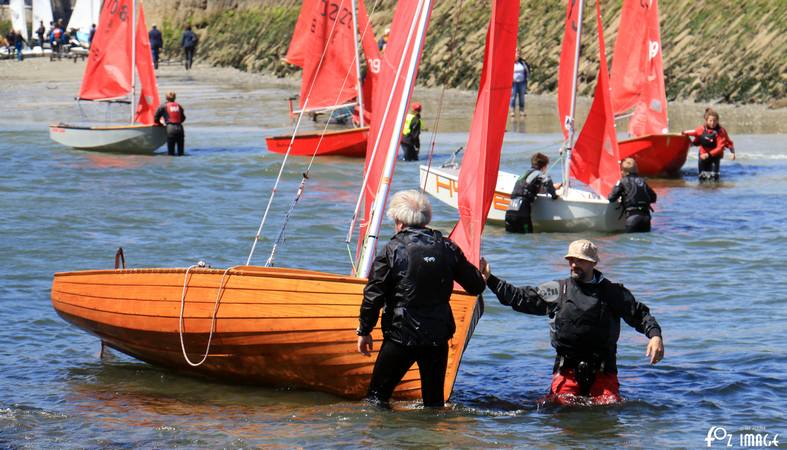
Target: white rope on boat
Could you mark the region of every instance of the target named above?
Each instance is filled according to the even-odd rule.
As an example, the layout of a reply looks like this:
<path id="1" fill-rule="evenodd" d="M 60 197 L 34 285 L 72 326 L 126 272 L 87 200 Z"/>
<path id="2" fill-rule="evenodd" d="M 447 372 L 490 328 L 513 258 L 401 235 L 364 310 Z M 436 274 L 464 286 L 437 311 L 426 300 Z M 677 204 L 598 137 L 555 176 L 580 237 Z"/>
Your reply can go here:
<path id="1" fill-rule="evenodd" d="M 184 282 L 182 291 L 180 312 L 179 319 L 179 336 L 183 357 L 188 364 L 193 367 L 197 367 L 203 364 L 206 360 L 209 354 L 213 336 L 215 329 L 217 313 L 221 297 L 225 287 L 224 282 L 225 278 L 230 271 L 239 266 L 228 267 L 224 272 L 220 281 L 219 288 L 214 305 L 211 321 L 210 331 L 206 348 L 201 360 L 195 363 L 191 361 L 187 354 L 183 337 L 185 301 L 189 272 L 196 267 L 204 267 L 204 263 L 200 262 L 187 268 L 184 277 Z"/>

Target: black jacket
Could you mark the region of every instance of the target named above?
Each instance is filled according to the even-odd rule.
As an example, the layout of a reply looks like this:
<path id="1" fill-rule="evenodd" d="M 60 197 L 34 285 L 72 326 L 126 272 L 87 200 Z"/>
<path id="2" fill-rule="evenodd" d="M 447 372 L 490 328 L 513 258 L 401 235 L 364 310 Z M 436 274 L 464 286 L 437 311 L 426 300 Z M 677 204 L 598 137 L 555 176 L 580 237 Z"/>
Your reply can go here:
<path id="1" fill-rule="evenodd" d="M 631 174 L 622 177 L 613 188 L 608 197 L 609 202 L 615 202 L 620 198 L 623 205 L 624 211 L 629 212 L 636 210 L 642 213 L 649 215 L 650 211 L 649 207 L 651 203 L 655 203 L 657 199 L 657 195 L 649 185 L 641 177 Z"/>
<path id="2" fill-rule="evenodd" d="M 198 41 L 198 37 L 193 31 L 189 30 L 185 30 L 182 35 L 181 44 L 182 48 L 196 48 Z"/>
<path id="3" fill-rule="evenodd" d="M 396 234 L 375 259 L 369 279 L 364 291 L 364 298 L 360 311 L 359 335 L 370 334 L 377 322 L 380 311 L 383 306 L 382 329 L 385 338 L 407 346 L 430 345 L 441 345 L 451 338 L 455 330 L 455 324 L 449 301 L 455 280 L 469 293 L 476 296 L 484 290 L 485 284 L 480 272 L 468 261 L 459 247 L 438 231 L 427 228 L 413 228 L 409 227 Z"/>
<path id="4" fill-rule="evenodd" d="M 149 38 L 150 44 L 152 48 L 157 48 L 159 49 L 163 47 L 163 37 L 161 32 L 157 29 L 151 29 L 149 32 Z"/>
<path id="5" fill-rule="evenodd" d="M 604 278 L 600 272 L 594 270 L 594 281 L 587 283 L 577 282 L 570 278 L 563 280 L 545 283 L 535 288 L 528 286 L 516 287 L 492 275 L 487 279 L 487 284 L 503 305 L 511 306 L 515 311 L 529 314 L 549 316 L 551 345 L 555 348 L 559 356 L 580 360 L 586 360 L 594 357 L 604 363 L 606 372 L 615 372 L 617 344 L 620 331 L 620 318 L 636 330 L 650 338 L 661 335 L 661 328 L 645 304 L 636 301 L 630 291 L 620 284 L 615 284 Z M 577 308 L 570 294 L 573 285 L 585 298 L 595 299 L 598 304 L 583 315 L 578 315 L 574 312 Z"/>

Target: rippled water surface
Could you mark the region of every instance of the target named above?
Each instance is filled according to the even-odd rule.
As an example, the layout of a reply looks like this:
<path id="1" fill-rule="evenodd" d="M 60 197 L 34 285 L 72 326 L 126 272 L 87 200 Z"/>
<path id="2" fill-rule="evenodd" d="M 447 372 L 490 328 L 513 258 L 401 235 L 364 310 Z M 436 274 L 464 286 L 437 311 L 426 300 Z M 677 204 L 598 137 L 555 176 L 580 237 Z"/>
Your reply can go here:
<path id="1" fill-rule="evenodd" d="M 664 329 L 666 358 L 659 366 L 649 366 L 644 355 L 646 339 L 624 325 L 619 347 L 620 378 L 625 402 L 617 406 L 569 409 L 538 405 L 548 387 L 553 357 L 545 318 L 513 313 L 487 292 L 487 308 L 463 361 L 449 408 L 439 412 L 420 410 L 416 404 L 398 403 L 392 413 L 320 393 L 227 385 L 184 377 L 111 351 L 99 360 L 99 340 L 62 321 L 50 306 L 49 293 L 53 272 L 112 267 L 115 248 L 123 246 L 130 267 L 186 267 L 203 258 L 217 268 L 244 262 L 282 158 L 265 152 L 263 137 L 267 129 L 286 130 L 284 98 L 292 88 L 278 84 L 224 88 L 171 74 L 162 82 L 179 90 L 189 118 L 186 158 L 101 155 L 62 148 L 50 141 L 44 125 L 73 109 L 63 98 L 77 87 L 65 83 L 45 108 L 29 108 L 39 92 L 35 85 L 7 95 L 6 101 L 19 106 L 19 114 L 0 121 L 0 262 L 0 447 L 160 448 L 319 447 L 703 447 L 710 426 L 720 426 L 732 433 L 751 428 L 785 434 L 787 347 L 784 256 L 787 189 L 787 148 L 781 135 L 733 134 L 740 159 L 723 161 L 723 182 L 711 187 L 696 184 L 696 157 L 686 163 L 683 180 L 651 180 L 659 195 L 653 233 L 637 235 L 575 234 L 508 235 L 495 225 L 486 230 L 483 250 L 496 274 L 518 284 L 535 284 L 567 274 L 562 256 L 570 240 L 589 236 L 601 246 L 601 270 L 614 281 L 622 282 L 650 307 Z M 291 218 L 286 243 L 276 259 L 281 265 L 345 273 L 350 269 L 343 241 L 361 175 L 361 161 L 328 157 L 315 162 L 305 196 Z M 533 150 L 556 154 L 558 135 L 550 130 L 524 130 L 517 124 L 505 138 L 503 168 L 524 171 Z M 289 164 L 265 235 L 274 236 L 307 162 L 296 158 Z M 466 133 L 454 130 L 437 135 L 435 160 L 440 162 L 465 141 Z M 417 164 L 398 164 L 394 189 L 417 186 Z M 448 231 L 456 218 L 451 209 L 435 203 L 434 227 Z M 262 242 L 255 261 L 262 264 L 270 248 L 270 240 Z M 461 104 L 466 115 L 472 105 L 472 95 Z"/>

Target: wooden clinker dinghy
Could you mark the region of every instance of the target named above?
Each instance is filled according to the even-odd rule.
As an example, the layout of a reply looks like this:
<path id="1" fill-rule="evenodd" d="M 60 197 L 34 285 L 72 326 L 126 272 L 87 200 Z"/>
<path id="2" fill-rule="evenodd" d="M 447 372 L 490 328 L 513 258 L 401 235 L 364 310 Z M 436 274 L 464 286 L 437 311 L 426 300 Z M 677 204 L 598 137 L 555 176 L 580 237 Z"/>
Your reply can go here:
<path id="1" fill-rule="evenodd" d="M 53 306 L 63 319 L 97 336 L 108 346 L 149 363 L 226 382 L 236 382 L 281 387 L 301 387 L 356 399 L 365 396 L 376 356 L 366 357 L 356 351 L 358 316 L 366 279 L 305 270 L 243 266 L 229 270 L 219 293 L 224 270 L 199 268 L 190 270 L 185 280 L 187 269 L 133 269 L 55 273 L 51 294 Z M 450 343 L 445 389 L 446 399 L 450 396 L 464 349 L 481 312 L 478 298 L 455 292 L 451 300 L 457 331 Z M 420 399 L 420 384 L 417 366 L 413 365 L 393 396 L 399 399 Z M 208 343 L 214 308 L 218 297 L 214 332 L 206 361 L 198 367 L 192 367 L 185 361 L 181 347 L 179 326 L 184 280 L 186 284 L 183 312 L 183 344 L 192 362 L 201 360 Z M 373 333 L 376 353 L 383 339 L 378 325 Z"/>

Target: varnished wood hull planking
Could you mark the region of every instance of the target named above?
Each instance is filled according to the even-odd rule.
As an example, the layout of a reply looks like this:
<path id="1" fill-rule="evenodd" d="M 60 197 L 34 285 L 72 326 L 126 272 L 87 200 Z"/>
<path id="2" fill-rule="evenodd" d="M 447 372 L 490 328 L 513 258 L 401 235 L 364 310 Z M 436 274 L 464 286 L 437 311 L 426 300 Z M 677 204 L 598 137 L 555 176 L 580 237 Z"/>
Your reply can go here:
<path id="1" fill-rule="evenodd" d="M 370 359 L 357 353 L 355 332 L 365 280 L 313 271 L 245 266 L 231 270 L 225 281 L 219 304 L 215 330 L 209 356 L 204 364 L 195 368 L 188 365 L 182 355 L 178 329 L 182 290 L 186 269 L 138 269 L 55 273 L 51 295 L 54 308 L 65 320 L 99 337 L 109 346 L 149 363 L 222 381 L 312 389 L 355 399 L 365 396 L 382 336 L 378 326 L 374 331 L 375 351 Z M 213 310 L 223 270 L 213 269 L 194 269 L 189 273 L 184 314 L 184 342 L 191 361 L 199 361 L 206 348 Z M 454 293 L 451 302 L 458 330 L 450 343 L 445 396 L 450 396 L 464 348 L 471 335 L 480 306 L 475 297 Z M 393 397 L 400 399 L 420 399 L 420 384 L 418 370 L 414 364 L 397 389 Z"/>

